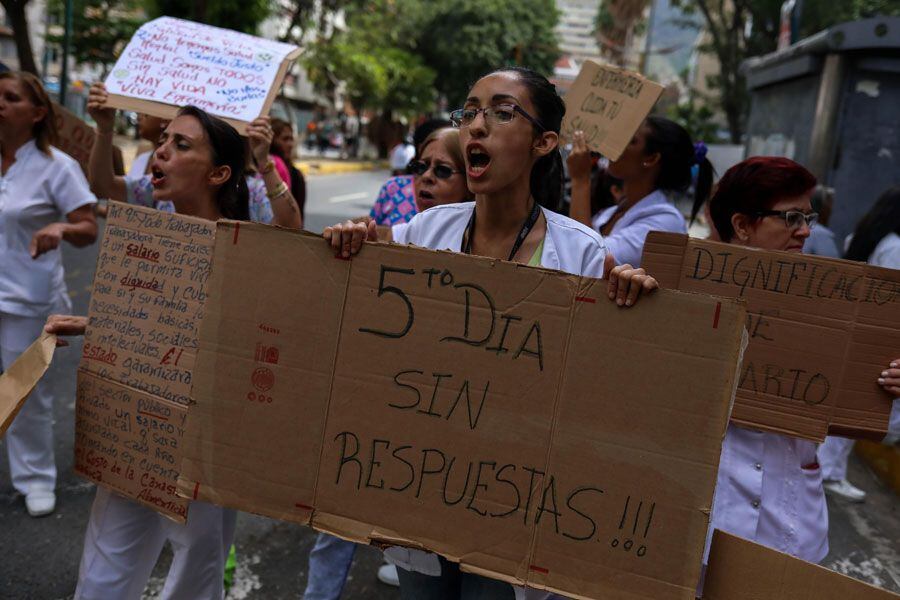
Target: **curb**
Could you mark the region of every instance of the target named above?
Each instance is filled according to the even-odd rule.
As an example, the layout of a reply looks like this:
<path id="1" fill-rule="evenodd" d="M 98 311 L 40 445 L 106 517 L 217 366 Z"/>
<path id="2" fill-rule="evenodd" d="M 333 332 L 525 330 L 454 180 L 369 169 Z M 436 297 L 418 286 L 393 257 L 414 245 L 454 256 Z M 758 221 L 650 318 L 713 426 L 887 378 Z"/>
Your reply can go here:
<path id="1" fill-rule="evenodd" d="M 323 161 L 309 160 L 303 161 L 295 162 L 295 166 L 306 176 L 313 175 L 325 175 L 369 171 L 388 168 L 387 161 L 356 161 L 352 162 L 332 161 Z"/>
<path id="2" fill-rule="evenodd" d="M 900 496 L 900 447 L 870 441 L 858 440 L 855 445 L 856 454 L 861 457 L 864 461 L 878 476 L 882 481 L 896 493 Z"/>

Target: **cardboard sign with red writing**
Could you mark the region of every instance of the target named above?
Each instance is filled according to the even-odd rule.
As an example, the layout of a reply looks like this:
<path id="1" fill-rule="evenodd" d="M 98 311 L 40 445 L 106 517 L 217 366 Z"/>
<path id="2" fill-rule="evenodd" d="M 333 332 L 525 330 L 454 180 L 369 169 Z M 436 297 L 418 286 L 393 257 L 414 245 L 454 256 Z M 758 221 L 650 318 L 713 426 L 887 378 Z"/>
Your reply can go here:
<path id="1" fill-rule="evenodd" d="M 900 271 L 840 260 L 795 253 L 769 251 L 690 238 L 676 234 L 651 231 L 645 244 L 641 265 L 666 288 L 747 298 L 749 345 L 732 414 L 732 423 L 820 441 L 829 433 L 849 437 L 882 439 L 887 431 L 892 398 L 877 382 L 879 375 L 896 356 L 900 343 Z"/>
<path id="2" fill-rule="evenodd" d="M 172 119 L 181 106 L 194 105 L 226 120 L 243 133 L 248 123 L 259 116 L 267 114 L 290 65 L 300 54 L 299 47 L 234 31 L 169 17 L 160 17 L 145 24 L 136 32 L 120 56 L 105 82 L 110 95 L 109 104 L 115 107 Z"/>
<path id="3" fill-rule="evenodd" d="M 745 316 L 742 302 L 665 290 L 643 298 L 634 309 L 622 310 L 607 299 L 607 282 L 468 255 L 370 243 L 351 261 L 337 259 L 320 237 L 261 225 L 219 221 L 209 291 L 211 299 L 202 324 L 178 490 L 184 496 L 301 523 L 357 541 L 422 547 L 461 563 L 463 569 L 510 582 L 553 590 L 574 598 L 693 599 L 699 575 L 717 466 L 737 374 Z"/>
<path id="4" fill-rule="evenodd" d="M 175 489 L 184 441 L 184 431 L 198 341 L 197 332 L 206 299 L 206 280 L 209 275 L 215 228 L 213 222 L 119 203 L 110 203 L 108 219 L 98 258 L 77 385 L 74 470 L 82 476 L 143 503 L 176 520 L 185 521 L 188 502 L 176 496 Z"/>
<path id="5" fill-rule="evenodd" d="M 565 96 L 566 110 L 560 134 L 564 140 L 571 141 L 574 131 L 583 130 L 589 148 L 602 154 L 611 160 L 618 159 L 643 121 L 650 112 L 664 89 L 662 85 L 652 81 L 635 72 L 586 60 L 575 82 Z"/>

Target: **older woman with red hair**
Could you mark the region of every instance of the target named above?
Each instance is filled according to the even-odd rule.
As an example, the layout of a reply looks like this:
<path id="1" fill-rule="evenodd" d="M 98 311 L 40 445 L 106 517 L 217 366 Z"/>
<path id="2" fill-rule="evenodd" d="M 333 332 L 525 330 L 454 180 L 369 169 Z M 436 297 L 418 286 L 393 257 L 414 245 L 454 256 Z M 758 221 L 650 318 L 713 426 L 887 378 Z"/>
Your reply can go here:
<path id="1" fill-rule="evenodd" d="M 828 519 L 821 470 L 817 460 L 815 443 L 781 434 L 760 431 L 729 424 L 722 449 L 711 527 L 737 535 L 811 562 L 820 562 L 828 552 Z M 777 157 L 754 157 L 737 164 L 726 172 L 710 202 L 709 209 L 715 229 L 723 242 L 769 250 L 801 252 L 817 217 L 811 206 L 811 196 L 817 181 L 807 169 L 789 159 Z M 880 373 L 872 373 L 873 381 L 881 377 Z"/>

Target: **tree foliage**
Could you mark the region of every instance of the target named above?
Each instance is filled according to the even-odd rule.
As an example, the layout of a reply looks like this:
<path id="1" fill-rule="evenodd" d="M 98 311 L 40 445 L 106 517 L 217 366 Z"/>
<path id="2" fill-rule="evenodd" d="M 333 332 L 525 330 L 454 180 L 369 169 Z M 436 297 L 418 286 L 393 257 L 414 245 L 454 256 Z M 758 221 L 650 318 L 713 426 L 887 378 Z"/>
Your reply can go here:
<path id="1" fill-rule="evenodd" d="M 749 106 L 749 96 L 744 78 L 740 71 L 740 64 L 749 57 L 765 54 L 775 50 L 780 26 L 780 11 L 783 0 L 732 0 L 728 3 L 721 0 L 672 0 L 672 4 L 680 8 L 689 15 L 701 15 L 706 26 L 708 41 L 699 47 L 699 51 L 715 55 L 720 65 L 720 73 L 710 77 L 708 84 L 719 92 L 721 109 L 725 114 L 732 143 L 740 143 Z M 843 0 L 839 2 L 814 2 L 809 0 L 803 3 L 803 13 L 800 19 L 800 31 L 806 36 L 838 23 L 874 15 L 900 14 L 900 0 Z"/>
<path id="2" fill-rule="evenodd" d="M 211 25 L 251 34 L 255 34 L 260 23 L 268 16 L 270 8 L 269 0 L 145 0 L 150 17 L 167 16 L 191 20 Z"/>
<path id="3" fill-rule="evenodd" d="M 438 93 L 445 96 L 451 107 L 461 104 L 470 84 L 481 75 L 502 65 L 524 64 L 549 75 L 559 54 L 553 29 L 558 17 L 553 0 L 536 0 L 526 3 L 514 0 L 446 0 L 440 3 L 427 0 L 357 0 L 345 3 L 347 19 L 346 29 L 321 38 L 307 55 L 306 64 L 312 80 L 324 91 L 333 91 L 338 82 L 344 82 L 348 94 L 356 105 L 378 110 L 405 113 L 430 112 Z"/>
<path id="4" fill-rule="evenodd" d="M 421 54 L 426 64 L 438 73 L 437 90 L 447 98 L 452 107 L 461 106 L 469 87 L 477 78 L 498 67 L 510 65 L 524 65 L 550 76 L 559 54 L 554 28 L 559 17 L 554 0 L 534 0 L 528 3 L 517 0 L 446 0 L 442 2 L 426 3 L 428 7 L 421 22 L 411 33 L 415 42 L 414 46 Z"/>
<path id="5" fill-rule="evenodd" d="M 73 23 L 70 50 L 75 62 L 99 65 L 105 68 L 114 63 L 118 55 L 130 39 L 134 32 L 144 22 L 139 0 L 73 0 Z M 65 0 L 51 0 L 47 9 L 59 15 L 58 22 L 64 23 Z M 47 42 L 62 46 L 63 42 L 63 35 L 49 35 Z"/>

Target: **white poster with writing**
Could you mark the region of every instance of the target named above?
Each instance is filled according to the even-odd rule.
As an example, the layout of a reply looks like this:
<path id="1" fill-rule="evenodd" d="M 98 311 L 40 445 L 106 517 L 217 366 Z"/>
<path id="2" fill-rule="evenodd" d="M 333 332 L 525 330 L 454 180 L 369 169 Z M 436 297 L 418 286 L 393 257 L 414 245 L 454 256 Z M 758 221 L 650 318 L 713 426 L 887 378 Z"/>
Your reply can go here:
<path id="1" fill-rule="evenodd" d="M 112 96 L 110 105 L 157 114 L 164 117 L 172 116 L 174 107 L 193 105 L 217 116 L 237 121 L 248 122 L 267 112 L 273 95 L 284 75 L 286 62 L 299 55 L 299 49 L 291 45 L 229 30 L 169 17 L 161 17 L 147 23 L 136 32 L 106 79 L 106 86 Z M 148 106 L 116 101 L 116 96 L 147 102 Z M 168 105 L 168 111 L 154 110 L 153 102 Z"/>

